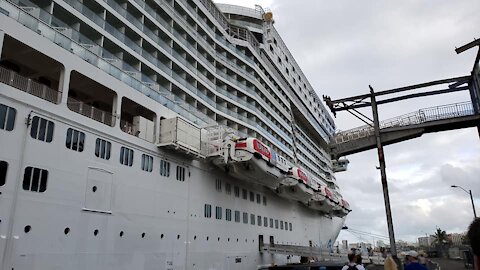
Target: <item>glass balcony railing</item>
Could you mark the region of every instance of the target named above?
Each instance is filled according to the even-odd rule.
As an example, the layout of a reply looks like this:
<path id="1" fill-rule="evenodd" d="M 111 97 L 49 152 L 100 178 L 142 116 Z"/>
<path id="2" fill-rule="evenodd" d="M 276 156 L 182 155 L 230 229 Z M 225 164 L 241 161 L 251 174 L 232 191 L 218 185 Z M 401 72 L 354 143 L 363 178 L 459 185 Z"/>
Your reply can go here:
<path id="1" fill-rule="evenodd" d="M 187 119 L 199 125 L 205 125 L 214 123 L 214 121 L 207 116 L 199 113 L 197 109 L 185 103 L 181 103 L 170 96 L 168 97 L 164 94 L 154 90 L 140 81 L 127 74 L 125 71 L 111 63 L 109 59 L 105 60 L 101 56 L 97 55 L 78 43 L 48 24 L 36 18 L 15 5 L 4 0 L 0 0 L 0 6 L 3 10 L 3 13 L 39 34 L 50 40 L 59 46 L 75 54 L 86 61 L 125 83 L 140 92 L 162 104 L 166 107 L 178 113 Z M 76 36 L 82 35 L 72 30 Z M 95 44 L 93 41 L 91 44 Z"/>
<path id="2" fill-rule="evenodd" d="M 184 64 L 188 69 L 194 73 L 196 73 L 196 68 L 191 65 L 179 54 L 161 40 L 152 32 L 147 28 L 139 27 L 139 29 L 144 31 L 147 35 L 157 42 L 165 49 L 173 54 L 177 60 Z M 210 47 L 211 45 L 204 44 L 206 48 L 211 49 L 210 53 L 225 61 L 222 63 L 229 65 L 235 71 L 241 70 L 243 74 L 248 76 L 254 84 L 258 84 L 254 76 L 240 68 L 233 65 L 223 55 L 215 53 L 213 49 Z M 197 56 L 197 49 L 192 46 L 177 30 L 170 28 L 170 32 L 185 46 L 190 49 L 192 54 Z M 112 0 L 104 0 L 117 11 L 126 18 L 129 13 L 115 2 Z M 224 78 L 237 85 L 242 90 L 247 86 L 225 74 L 222 74 Z M 170 5 L 166 4 L 161 6 L 167 7 L 171 14 L 175 14 L 179 21 L 184 20 Z M 288 123 L 284 122 L 282 118 L 277 115 L 273 115 L 277 117 L 277 120 L 283 124 L 285 128 L 290 129 Z M 198 35 L 188 23 L 184 23 L 191 32 L 189 34 L 193 36 Z M 156 64 L 157 61 L 147 54 L 146 55 L 142 49 L 142 55 L 152 62 Z M 212 70 L 216 70 L 211 63 L 202 56 L 200 58 L 206 62 Z M 158 17 L 158 19 L 165 24 L 168 24 L 150 8 L 149 10 Z M 149 6 L 140 0 L 135 1 L 143 7 L 147 7 Z M 137 19 L 130 15 L 130 20 L 139 22 L 135 25 L 141 24 Z M 265 93 L 269 93 L 262 86 Z M 265 108 L 269 107 L 264 103 Z M 161 68 L 168 73 L 165 68 Z M 68 0 L 72 2 L 76 0 Z M 204 39 L 196 39 L 200 41 Z M 257 94 L 257 98 L 261 99 Z M 276 113 L 272 109 L 272 113 Z"/>

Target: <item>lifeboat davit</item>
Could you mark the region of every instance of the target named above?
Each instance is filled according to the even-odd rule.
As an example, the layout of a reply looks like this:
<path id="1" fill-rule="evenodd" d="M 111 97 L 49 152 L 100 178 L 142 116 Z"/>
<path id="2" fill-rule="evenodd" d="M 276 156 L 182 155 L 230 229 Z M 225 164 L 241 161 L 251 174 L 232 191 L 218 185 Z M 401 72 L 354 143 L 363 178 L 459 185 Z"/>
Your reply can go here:
<path id="1" fill-rule="evenodd" d="M 288 173 L 288 174 L 282 181 L 280 185 L 277 190 L 278 195 L 285 198 L 300 201 L 306 203 L 313 197 L 314 191 L 310 185 L 308 185 L 309 181 L 307 174 L 297 167 L 293 167 Z"/>
<path id="2" fill-rule="evenodd" d="M 271 149 L 256 138 L 244 138 L 236 141 L 234 147 L 234 151 L 231 153 L 227 163 L 228 173 L 237 178 L 249 182 L 265 186 L 275 190 L 279 186 L 280 182 L 285 176 L 288 170 L 288 161 L 284 158 L 278 155 Z M 218 165 L 226 166 L 221 161 Z"/>
<path id="3" fill-rule="evenodd" d="M 321 186 L 313 195 L 307 205 L 311 208 L 322 212 L 327 214 L 332 212 L 334 207 L 336 204 L 334 200 L 332 200 L 333 196 L 333 193 L 325 186 Z"/>

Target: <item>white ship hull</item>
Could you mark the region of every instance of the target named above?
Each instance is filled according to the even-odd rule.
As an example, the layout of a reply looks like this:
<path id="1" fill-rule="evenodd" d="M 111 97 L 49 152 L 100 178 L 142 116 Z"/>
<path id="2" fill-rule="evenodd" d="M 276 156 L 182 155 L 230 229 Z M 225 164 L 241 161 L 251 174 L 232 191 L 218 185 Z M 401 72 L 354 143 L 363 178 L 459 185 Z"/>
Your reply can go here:
<path id="1" fill-rule="evenodd" d="M 58 102 L 54 103 L 22 89 L 21 85 L 12 86 L 14 80 L 0 83 L 0 104 L 16 111 L 13 130 L 0 129 L 0 160 L 8 164 L 4 183 L 0 185 L 0 268 L 20 270 L 46 269 L 95 270 L 252 269 L 287 262 L 287 256 L 259 253 L 259 243 L 280 243 L 292 245 L 330 247 L 337 237 L 344 222 L 344 218 L 323 216 L 301 204 L 286 200 L 270 189 L 276 185 L 273 177 L 267 181 L 255 173 L 262 168 L 269 170 L 254 162 L 249 178 L 256 179 L 251 181 L 240 180 L 245 174 L 240 172 L 242 165 L 232 171 L 237 173 L 231 176 L 204 159 L 161 148 L 137 131 L 127 132 L 120 123 L 121 107 L 113 106 L 111 125 L 107 125 L 104 116 L 96 117 L 93 110 L 76 112 L 67 104 L 70 82 L 75 71 L 116 92 L 113 104 L 121 104 L 124 98 L 148 108 L 157 116 L 153 121 L 154 134 L 160 134 L 160 119 L 178 116 L 175 112 L 125 83 L 131 78 L 119 80 L 112 76 L 120 71 L 112 69 L 110 74 L 92 65 L 93 60 L 78 57 L 78 51 L 88 51 L 78 44 L 72 44 L 70 51 L 60 47 L 70 41 L 63 35 L 56 36 L 55 43 L 48 39 L 57 33 L 34 20 L 27 13 L 12 9 L 6 10 L 3 5 L 0 14 L 0 45 L 7 39 L 13 39 L 60 64 Z M 51 142 L 32 137 L 33 119 L 49 121 L 54 125 Z M 73 151 L 67 140 L 70 128 L 84 135 L 81 151 Z M 111 143 L 109 159 L 99 158 L 96 152 L 97 138 Z M 27 177 L 29 167 L 48 171 L 45 186 L 34 184 L 35 173 Z M 84 16 L 63 1 L 59 0 L 59 6 L 77 16 Z M 144 157 L 152 158 L 153 170 L 143 170 Z M 162 162 L 168 162 L 169 174 L 160 169 Z M 132 155 L 127 159 L 123 148 L 131 150 Z M 301 260 L 297 255 L 290 258 L 293 262 Z M 228 221 L 226 209 L 232 210 Z M 236 221 L 236 210 L 241 218 Z M 244 223 L 244 213 L 249 221 Z M 211 205 L 210 214 L 205 210 Z M 215 215 L 218 206 L 220 216 Z M 147 128 L 153 128 L 148 121 Z"/>

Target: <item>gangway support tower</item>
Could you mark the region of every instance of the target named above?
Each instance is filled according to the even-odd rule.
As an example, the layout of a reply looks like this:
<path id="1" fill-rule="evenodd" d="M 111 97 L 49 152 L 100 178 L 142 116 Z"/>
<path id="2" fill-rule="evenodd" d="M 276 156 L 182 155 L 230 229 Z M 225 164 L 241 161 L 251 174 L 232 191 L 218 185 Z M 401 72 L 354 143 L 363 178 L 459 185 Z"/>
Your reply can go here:
<path id="1" fill-rule="evenodd" d="M 338 111 L 347 111 L 364 122 L 365 126 L 335 134 L 330 145 L 333 158 L 337 159 L 342 156 L 367 150 L 376 147 L 378 152 L 379 166 L 384 197 L 391 252 L 394 259 L 398 262 L 388 188 L 385 157 L 382 146 L 421 136 L 424 133 L 441 131 L 476 126 L 480 136 L 480 120 L 479 116 L 480 108 L 480 40 L 476 40 L 455 50 L 458 54 L 474 47 L 479 47 L 472 72 L 467 76 L 451 78 L 388 90 L 375 92 L 372 86 L 369 86 L 371 93 L 335 100 L 327 96 L 322 97 L 335 117 Z M 450 93 L 460 91 L 469 91 L 472 102 L 436 107 L 445 109 L 426 115 L 427 109 L 421 110 L 416 114 L 405 117 L 398 117 L 390 120 L 379 122 L 378 105 L 409 99 Z M 358 111 L 358 108 L 371 107 L 373 119 Z M 439 90 L 425 91 L 425 88 L 448 84 L 448 87 Z M 404 93 L 413 90 L 420 90 L 420 92 L 409 94 Z M 388 95 L 396 95 L 389 99 Z"/>

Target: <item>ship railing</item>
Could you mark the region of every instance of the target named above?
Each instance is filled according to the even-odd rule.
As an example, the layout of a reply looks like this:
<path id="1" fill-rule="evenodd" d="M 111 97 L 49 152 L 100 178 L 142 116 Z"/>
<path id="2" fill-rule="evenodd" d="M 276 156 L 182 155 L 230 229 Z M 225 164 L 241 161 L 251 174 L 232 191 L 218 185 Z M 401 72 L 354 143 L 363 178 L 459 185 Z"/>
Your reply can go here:
<path id="1" fill-rule="evenodd" d="M 469 101 L 438 106 L 421 109 L 417 111 L 389 119 L 380 122 L 380 129 L 402 127 L 434 121 L 466 116 L 473 115 L 474 111 L 473 104 Z M 371 136 L 374 134 L 374 127 L 367 125 L 340 132 L 334 135 L 334 139 L 337 144 Z"/>
<path id="2" fill-rule="evenodd" d="M 128 75 L 121 69 L 104 60 L 98 55 L 87 50 L 76 40 L 54 29 L 52 25 L 40 20 L 28 13 L 22 10 L 14 4 L 4 0 L 0 0 L 0 8 L 4 10 L 6 15 L 16 20 L 25 26 L 44 37 L 49 39 L 59 46 L 77 55 L 91 64 L 98 67 L 107 73 L 119 79 L 138 91 L 139 91 L 161 103 L 168 108 L 180 114 L 187 119 L 196 123 L 199 121 L 203 124 L 213 123 L 213 120 L 199 112 L 190 105 L 184 102 L 178 103 L 174 101 L 169 97 L 164 96 L 162 91 L 157 92 L 136 79 Z M 80 34 L 72 29 L 76 37 Z M 52 15 L 49 19 L 54 19 Z"/>
<path id="3" fill-rule="evenodd" d="M 61 96 L 61 92 L 53 89 L 30 78 L 25 77 L 13 71 L 0 66 L 0 82 L 4 83 L 22 91 L 33 95 L 53 103 L 57 104 Z"/>
<path id="4" fill-rule="evenodd" d="M 87 104 L 81 101 L 76 100 L 76 99 L 69 97 L 67 101 L 67 105 L 69 109 L 75 112 L 87 117 L 104 124 L 113 127 L 116 121 L 116 116 L 111 113 L 101 110 L 93 106 Z"/>

